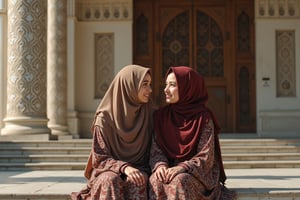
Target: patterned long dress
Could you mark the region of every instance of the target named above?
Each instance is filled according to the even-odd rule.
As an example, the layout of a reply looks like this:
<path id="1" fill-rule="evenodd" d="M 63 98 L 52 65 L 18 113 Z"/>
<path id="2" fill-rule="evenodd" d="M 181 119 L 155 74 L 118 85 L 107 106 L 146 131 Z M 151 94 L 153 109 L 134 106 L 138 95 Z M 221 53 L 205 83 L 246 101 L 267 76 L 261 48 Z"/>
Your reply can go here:
<path id="1" fill-rule="evenodd" d="M 206 124 L 206 125 L 202 132 L 197 149 L 198 152 L 192 159 L 182 162 L 183 166 L 186 166 L 187 170 L 185 173 L 178 174 L 170 183 L 166 184 L 161 182 L 152 175 L 149 180 L 149 200 L 154 200 L 220 200 L 218 199 L 227 200 L 237 199 L 234 191 L 229 190 L 219 182 L 220 170 L 215 153 L 215 140 L 213 132 L 214 130 L 212 120 Z M 175 161 L 169 161 L 164 154 L 155 141 L 155 139 L 153 139 L 150 156 L 150 165 L 153 173 L 160 165 L 171 167 L 180 163 Z"/>
<path id="2" fill-rule="evenodd" d="M 70 197 L 74 200 L 139 200 L 147 200 L 147 185 L 141 186 L 137 186 L 127 181 L 126 182 L 126 177 L 124 174 L 124 168 L 129 165 L 129 163 L 114 159 L 110 153 L 109 147 L 105 143 L 101 134 L 98 127 L 96 127 L 94 135 L 93 144 L 93 151 L 92 153 L 96 159 L 95 162 L 99 164 L 96 169 L 94 169 L 90 178 L 88 181 L 87 186 L 77 193 L 72 193 Z M 139 167 L 137 166 L 133 166 L 142 170 L 144 166 Z M 145 165 L 145 172 L 147 168 Z"/>

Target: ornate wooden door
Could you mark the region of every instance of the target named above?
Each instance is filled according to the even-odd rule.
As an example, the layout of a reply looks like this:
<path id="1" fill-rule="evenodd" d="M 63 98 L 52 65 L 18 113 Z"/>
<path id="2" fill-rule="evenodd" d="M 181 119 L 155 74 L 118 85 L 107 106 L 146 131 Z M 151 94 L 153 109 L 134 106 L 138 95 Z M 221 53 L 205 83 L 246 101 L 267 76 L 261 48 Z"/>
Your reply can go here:
<path id="1" fill-rule="evenodd" d="M 205 77 L 209 95 L 208 105 L 214 112 L 217 116 L 223 132 L 235 132 L 240 131 L 237 118 L 239 115 L 238 111 L 240 100 L 236 98 L 239 93 L 239 88 L 236 84 L 239 79 L 237 72 L 238 65 L 235 50 L 235 28 L 234 16 L 231 9 L 233 4 L 229 5 L 219 0 L 213 0 L 208 2 L 188 1 L 167 1 L 150 3 L 152 1 L 147 1 L 142 4 L 137 1 L 135 7 L 136 14 L 135 23 L 135 27 L 140 27 L 139 32 L 135 32 L 135 36 L 141 38 L 146 35 L 148 39 L 143 41 L 143 44 L 149 44 L 148 48 L 135 42 L 135 55 L 134 59 L 135 63 L 145 64 L 153 68 L 154 101 L 160 105 L 164 104 L 164 95 L 163 93 L 165 73 L 169 66 L 174 66 L 185 65 L 193 68 Z M 148 29 L 152 29 L 152 32 L 145 33 L 144 28 L 145 24 L 149 24 Z M 137 56 L 141 52 L 146 51 L 146 48 L 149 56 Z M 248 126 L 245 131 L 253 131 Z"/>

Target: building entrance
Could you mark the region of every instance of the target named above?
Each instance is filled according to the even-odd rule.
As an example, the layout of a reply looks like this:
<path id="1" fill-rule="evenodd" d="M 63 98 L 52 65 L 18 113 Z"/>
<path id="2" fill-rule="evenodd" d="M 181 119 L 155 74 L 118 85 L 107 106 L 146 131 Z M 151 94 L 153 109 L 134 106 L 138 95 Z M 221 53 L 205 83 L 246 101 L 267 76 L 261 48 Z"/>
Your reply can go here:
<path id="1" fill-rule="evenodd" d="M 156 104 L 160 105 L 164 104 L 164 96 L 163 92 L 164 84 L 164 75 L 169 66 L 176 66 L 183 65 L 191 67 L 195 69 L 205 77 L 209 95 L 209 100 L 208 105 L 218 117 L 222 132 L 255 132 L 256 128 L 255 109 L 255 78 L 254 55 L 254 27 L 253 20 L 254 14 L 253 1 L 224 1 L 219 0 L 211 1 L 178 1 L 162 0 L 158 2 L 154 1 L 149 1 L 137 0 L 134 4 L 134 63 L 151 67 L 153 70 L 153 97 Z"/>

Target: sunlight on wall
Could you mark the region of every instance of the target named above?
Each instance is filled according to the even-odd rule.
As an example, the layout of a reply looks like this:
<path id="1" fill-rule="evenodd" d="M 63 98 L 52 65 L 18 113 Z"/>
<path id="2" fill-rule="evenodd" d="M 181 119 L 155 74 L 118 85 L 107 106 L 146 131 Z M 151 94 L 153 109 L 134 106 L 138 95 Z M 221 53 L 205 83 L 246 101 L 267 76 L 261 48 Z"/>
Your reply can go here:
<path id="1" fill-rule="evenodd" d="M 5 87 L 4 81 L 5 75 L 4 62 L 5 64 L 4 53 L 5 52 L 4 50 L 5 46 L 4 41 L 4 31 L 5 27 L 4 26 L 5 8 L 4 0 L 0 0 L 0 88 L 1 86 L 0 91 L 0 130 L 3 126 L 4 111 L 5 105 L 4 106 L 5 89 L 4 85 Z"/>

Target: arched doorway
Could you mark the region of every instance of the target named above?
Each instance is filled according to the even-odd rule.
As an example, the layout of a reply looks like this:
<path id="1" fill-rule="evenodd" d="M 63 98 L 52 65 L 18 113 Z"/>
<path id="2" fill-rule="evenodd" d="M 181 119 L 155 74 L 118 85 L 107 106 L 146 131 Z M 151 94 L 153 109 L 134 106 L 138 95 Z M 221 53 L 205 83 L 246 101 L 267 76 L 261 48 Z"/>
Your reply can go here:
<path id="1" fill-rule="evenodd" d="M 223 132 L 253 132 L 255 129 L 255 106 L 249 102 L 255 102 L 254 83 L 254 72 L 253 43 L 253 24 L 250 24 L 250 20 L 253 15 L 254 9 L 250 10 L 248 4 L 252 5 L 251 1 L 246 1 L 238 7 L 237 2 L 215 1 L 204 2 L 192 1 L 177 1 L 175 2 L 166 0 L 161 2 L 149 1 L 136 1 L 134 7 L 135 20 L 134 27 L 134 62 L 140 64 L 152 67 L 154 80 L 153 84 L 154 88 L 154 99 L 157 104 L 162 105 L 164 101 L 163 89 L 164 87 L 164 76 L 166 69 L 170 66 L 186 65 L 195 69 L 205 77 L 209 93 L 209 101 L 208 105 L 216 114 L 219 120 Z"/>

